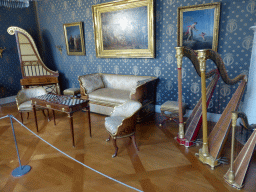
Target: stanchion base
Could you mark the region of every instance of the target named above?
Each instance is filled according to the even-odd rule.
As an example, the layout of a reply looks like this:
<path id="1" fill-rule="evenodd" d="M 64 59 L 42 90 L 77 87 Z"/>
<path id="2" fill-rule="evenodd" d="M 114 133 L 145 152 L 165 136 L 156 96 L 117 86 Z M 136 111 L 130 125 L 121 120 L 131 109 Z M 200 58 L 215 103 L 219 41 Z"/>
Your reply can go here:
<path id="1" fill-rule="evenodd" d="M 24 175 L 30 171 L 31 170 L 31 166 L 27 165 L 19 167 L 17 167 L 17 168 L 13 170 L 12 175 L 12 176 L 17 177 L 23 176 Z"/>
<path id="2" fill-rule="evenodd" d="M 187 148 L 193 146 L 194 144 L 195 146 L 194 141 L 188 141 L 188 140 L 184 138 L 180 139 L 182 138 L 178 138 L 180 137 L 178 136 L 174 138 L 180 145 L 183 145 Z"/>

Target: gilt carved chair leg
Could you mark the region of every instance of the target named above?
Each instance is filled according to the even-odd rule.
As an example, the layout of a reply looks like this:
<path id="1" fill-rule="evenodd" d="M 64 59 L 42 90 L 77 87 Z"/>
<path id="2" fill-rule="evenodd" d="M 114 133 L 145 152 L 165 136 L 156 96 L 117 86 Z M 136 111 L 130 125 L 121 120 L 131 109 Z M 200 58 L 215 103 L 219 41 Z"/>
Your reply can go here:
<path id="1" fill-rule="evenodd" d="M 22 125 L 23 123 L 23 117 L 22 112 L 19 112 L 20 114 Z"/>
<path id="2" fill-rule="evenodd" d="M 27 120 L 29 117 L 29 112 L 27 112 Z"/>
<path id="3" fill-rule="evenodd" d="M 131 137 L 133 144 L 137 151 L 139 151 L 138 147 L 136 143 L 136 141 L 135 134 L 131 136 Z"/>
<path id="4" fill-rule="evenodd" d="M 113 143 L 115 150 L 115 154 L 112 155 L 113 158 L 117 156 L 118 148 L 116 143 L 116 139 L 113 138 Z"/>
<path id="5" fill-rule="evenodd" d="M 110 141 L 111 137 L 109 134 L 109 138 L 106 139 L 107 142 Z"/>

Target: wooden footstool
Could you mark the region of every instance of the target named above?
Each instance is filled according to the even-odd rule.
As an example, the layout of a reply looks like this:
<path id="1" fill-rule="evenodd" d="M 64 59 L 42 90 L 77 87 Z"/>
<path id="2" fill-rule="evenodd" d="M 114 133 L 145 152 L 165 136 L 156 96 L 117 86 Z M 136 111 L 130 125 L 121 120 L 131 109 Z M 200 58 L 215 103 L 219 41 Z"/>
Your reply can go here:
<path id="1" fill-rule="evenodd" d="M 179 110 L 178 101 L 166 101 L 165 103 L 161 105 L 160 110 L 161 110 L 161 114 L 166 117 L 166 118 L 167 119 L 163 120 L 163 122 L 158 125 L 161 126 L 162 126 L 164 122 L 168 120 L 172 120 L 176 122 L 176 123 L 180 123 L 175 119 L 178 119 L 179 117 Z M 182 103 L 182 107 L 183 115 L 186 113 L 186 109 L 187 105 L 188 104 Z"/>
<path id="2" fill-rule="evenodd" d="M 67 88 L 69 89 L 65 89 L 63 92 L 64 95 L 69 95 L 73 96 L 73 97 L 78 95 L 79 93 L 80 95 L 80 88 Z"/>

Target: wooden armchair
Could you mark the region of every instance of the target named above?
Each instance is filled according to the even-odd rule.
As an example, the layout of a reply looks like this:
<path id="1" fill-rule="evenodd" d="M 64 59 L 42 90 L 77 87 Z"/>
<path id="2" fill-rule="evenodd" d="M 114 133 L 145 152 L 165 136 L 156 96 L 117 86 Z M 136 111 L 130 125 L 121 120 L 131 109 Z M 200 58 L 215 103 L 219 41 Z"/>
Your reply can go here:
<path id="1" fill-rule="evenodd" d="M 130 100 L 123 104 L 115 107 L 113 112 L 111 113 L 110 117 L 106 117 L 105 120 L 105 127 L 109 134 L 110 135 L 107 141 L 109 141 L 111 137 L 112 137 L 115 150 L 114 156 L 113 154 L 112 157 L 116 157 L 118 150 L 117 144 L 116 143 L 116 139 L 121 138 L 130 137 L 136 149 L 138 150 L 138 148 L 136 144 L 135 136 L 137 113 L 142 106 L 141 102 Z"/>
<path id="2" fill-rule="evenodd" d="M 35 88 L 23 89 L 19 91 L 16 97 L 16 102 L 18 110 L 20 114 L 22 123 L 23 123 L 23 118 L 22 114 L 23 112 L 27 112 L 28 115 L 27 118 L 29 117 L 29 112 L 31 112 L 33 111 L 33 107 L 31 102 L 31 98 L 42 95 L 47 94 L 46 90 L 42 87 L 37 87 Z M 48 113 L 48 122 L 49 120 L 49 113 L 48 109 L 44 108 L 41 108 L 37 107 L 36 110 L 42 110 L 42 111 L 45 117 L 44 109 L 46 109 Z"/>

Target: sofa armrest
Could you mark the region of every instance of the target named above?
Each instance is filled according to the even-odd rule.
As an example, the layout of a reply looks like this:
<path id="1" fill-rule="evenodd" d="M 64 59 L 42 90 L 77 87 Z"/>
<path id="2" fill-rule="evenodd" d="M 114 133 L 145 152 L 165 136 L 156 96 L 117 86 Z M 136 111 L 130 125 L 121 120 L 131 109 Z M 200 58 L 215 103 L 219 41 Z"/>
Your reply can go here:
<path id="1" fill-rule="evenodd" d="M 82 84 L 81 77 L 82 79 L 85 75 L 81 76 L 78 76 L 79 86 L 80 84 L 80 89 L 81 99 L 88 99 L 88 95 L 86 90 Z"/>
<path id="2" fill-rule="evenodd" d="M 89 99 L 88 95 L 83 87 L 80 85 L 80 91 L 81 99 L 87 99 L 85 100 Z"/>
<path id="3" fill-rule="evenodd" d="M 155 77 L 152 77 L 152 78 L 145 80 L 139 81 L 136 88 L 135 89 L 131 91 L 130 95 L 130 99 L 138 101 L 142 103 L 144 99 L 154 100 L 155 94 L 155 88 L 156 80 L 159 78 Z M 151 97 L 153 98 L 150 98 Z"/>
<path id="4" fill-rule="evenodd" d="M 78 79 L 80 87 L 80 92 L 81 96 L 83 96 L 87 95 L 86 92 L 86 91 L 82 85 L 81 78 L 81 76 L 78 76 Z"/>

